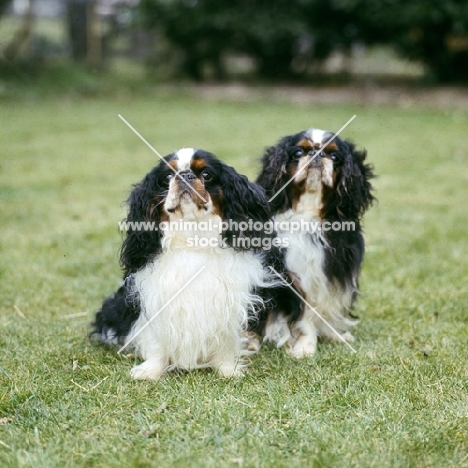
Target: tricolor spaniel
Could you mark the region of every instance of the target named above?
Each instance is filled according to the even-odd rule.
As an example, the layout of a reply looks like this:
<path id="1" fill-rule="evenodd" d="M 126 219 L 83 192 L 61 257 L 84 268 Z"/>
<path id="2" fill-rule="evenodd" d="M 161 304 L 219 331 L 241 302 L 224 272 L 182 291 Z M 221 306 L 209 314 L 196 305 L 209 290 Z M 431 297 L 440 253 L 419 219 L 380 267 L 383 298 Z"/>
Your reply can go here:
<path id="1" fill-rule="evenodd" d="M 365 163 L 366 151 L 358 151 L 353 143 L 341 139 L 329 132 L 313 129 L 282 138 L 277 145 L 267 148 L 263 158 L 263 167 L 256 182 L 266 189 L 279 237 L 289 245 L 285 251 L 285 263 L 293 285 L 301 294 L 304 301 L 301 309 L 280 307 L 270 314 L 264 331 L 265 339 L 275 342 L 278 347 L 285 345 L 293 356 L 300 358 L 312 355 L 316 351 L 317 337 L 354 341 L 349 329 L 358 319 L 350 313 L 358 291 L 358 279 L 364 254 L 364 243 L 360 221 L 363 214 L 373 202 L 372 187 L 369 181 L 373 176 L 372 167 Z"/>
<path id="2" fill-rule="evenodd" d="M 93 335 L 102 343 L 131 346 L 145 361 L 131 370 L 131 377 L 138 379 L 158 379 L 167 371 L 175 368 L 186 370 L 207 367 L 213 368 L 226 377 L 242 375 L 242 362 L 244 334 L 249 321 L 263 305 L 258 292 L 268 287 L 272 278 L 265 261 L 266 251 L 261 244 L 268 236 L 262 226 L 270 219 L 268 202 L 263 190 L 210 153 L 197 149 L 185 148 L 165 157 L 132 191 L 128 201 L 127 234 L 121 250 L 121 263 L 124 269 L 124 283 L 115 294 L 105 300 L 93 323 Z"/>

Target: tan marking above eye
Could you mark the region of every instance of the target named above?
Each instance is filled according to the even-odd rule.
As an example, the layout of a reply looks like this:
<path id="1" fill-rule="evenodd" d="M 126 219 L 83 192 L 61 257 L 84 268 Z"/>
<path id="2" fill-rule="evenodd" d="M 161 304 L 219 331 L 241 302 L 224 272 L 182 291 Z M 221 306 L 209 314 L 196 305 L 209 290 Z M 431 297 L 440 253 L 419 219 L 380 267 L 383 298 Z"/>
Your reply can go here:
<path id="1" fill-rule="evenodd" d="M 302 147 L 306 153 L 310 152 L 314 150 L 319 150 L 322 148 L 322 144 L 317 142 L 314 142 L 308 139 L 303 139 L 296 145 Z"/>
<path id="2" fill-rule="evenodd" d="M 174 159 L 168 162 L 170 163 L 167 163 L 177 171 L 178 169 L 178 160 Z"/>
<path id="3" fill-rule="evenodd" d="M 338 149 L 338 148 L 335 143 L 331 143 L 327 145 L 325 149 L 326 152 L 330 152 L 337 151 Z"/>
<path id="4" fill-rule="evenodd" d="M 313 149 L 314 148 L 314 144 L 311 140 L 307 139 L 303 139 L 297 143 L 297 145 L 305 149 L 303 150 L 309 151 Z"/>
<path id="5" fill-rule="evenodd" d="M 191 169 L 194 170 L 200 171 L 204 169 L 206 166 L 206 164 L 204 160 L 200 158 L 201 159 L 193 159 L 191 162 Z"/>

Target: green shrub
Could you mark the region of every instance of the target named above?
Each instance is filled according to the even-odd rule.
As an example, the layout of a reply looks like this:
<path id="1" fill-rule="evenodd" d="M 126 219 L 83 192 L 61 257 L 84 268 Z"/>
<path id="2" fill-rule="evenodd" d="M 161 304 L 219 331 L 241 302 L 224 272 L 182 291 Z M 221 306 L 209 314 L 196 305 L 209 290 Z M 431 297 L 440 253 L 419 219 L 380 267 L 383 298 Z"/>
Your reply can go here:
<path id="1" fill-rule="evenodd" d="M 405 57 L 423 62 L 432 76 L 439 81 L 468 80 L 468 3 L 464 0 L 415 0 L 411 2 L 404 0 L 266 0 L 233 0 L 227 3 L 216 0 L 143 0 L 141 4 L 143 18 L 148 27 L 160 29 L 180 57 L 180 67 L 191 78 L 202 81 L 206 64 L 213 68 L 218 79 L 226 78 L 222 57 L 231 52 L 246 54 L 254 59 L 260 76 L 273 79 L 294 77 L 305 72 L 309 63 L 325 59 L 338 47 L 346 51 L 356 40 L 369 44 L 383 43 L 392 45 Z"/>
<path id="2" fill-rule="evenodd" d="M 405 0 L 385 0 L 377 2 L 373 0 L 334 0 L 335 8 L 352 16 L 363 40 L 368 44 L 385 43 L 392 45 L 405 57 L 422 62 L 427 66 L 429 74 L 439 82 L 468 80 L 468 3 L 464 0 L 413 0 L 409 2 Z"/>

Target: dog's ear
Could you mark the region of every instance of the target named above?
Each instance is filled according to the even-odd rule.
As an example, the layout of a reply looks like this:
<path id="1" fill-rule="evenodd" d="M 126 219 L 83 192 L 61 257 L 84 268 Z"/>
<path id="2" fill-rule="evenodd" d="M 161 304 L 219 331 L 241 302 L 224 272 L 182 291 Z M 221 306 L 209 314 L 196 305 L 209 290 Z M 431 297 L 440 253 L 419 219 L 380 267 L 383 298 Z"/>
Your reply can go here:
<path id="1" fill-rule="evenodd" d="M 373 171 L 373 167 L 365 162 L 367 154 L 366 150 L 360 151 L 356 150 L 355 145 L 349 142 L 344 142 L 342 150 L 346 152 L 336 190 L 336 209 L 338 214 L 344 218 L 349 219 L 357 219 L 361 218 L 365 211 L 371 206 L 375 199 L 371 192 L 372 188 L 370 181 L 374 176 Z"/>
<path id="2" fill-rule="evenodd" d="M 246 176 L 240 174 L 233 168 L 223 164 L 223 168 L 221 172 L 220 183 L 223 194 L 223 203 L 222 207 L 223 217 L 223 221 L 227 223 L 231 222 L 228 229 L 224 230 L 222 235 L 229 245 L 236 248 L 237 244 L 233 243 L 233 237 L 244 237 L 261 239 L 272 234 L 266 234 L 264 227 L 271 217 L 269 205 L 264 189 L 260 186 L 249 181 Z M 249 227 L 246 229 L 240 229 L 240 227 L 245 227 L 245 222 Z M 240 223 L 244 224 L 239 227 Z"/>
<path id="3" fill-rule="evenodd" d="M 271 199 L 271 207 L 273 213 L 282 212 L 292 207 L 290 193 L 291 186 L 284 187 L 291 177 L 288 171 L 288 165 L 290 162 L 290 157 L 289 152 L 293 144 L 292 137 L 285 137 L 275 146 L 267 147 L 262 158 L 262 169 L 255 182 L 263 187 L 269 200 Z"/>
<path id="4" fill-rule="evenodd" d="M 158 206 L 161 188 L 159 187 L 155 170 L 153 170 L 138 184 L 134 188 L 127 201 L 128 205 L 128 214 L 126 219 L 127 223 L 139 223 L 135 225 L 131 226 L 127 224 L 127 235 L 122 245 L 120 259 L 121 265 L 124 269 L 124 276 L 134 273 L 147 263 L 150 259 L 159 253 L 161 249 L 161 236 L 158 228 L 160 211 Z"/>

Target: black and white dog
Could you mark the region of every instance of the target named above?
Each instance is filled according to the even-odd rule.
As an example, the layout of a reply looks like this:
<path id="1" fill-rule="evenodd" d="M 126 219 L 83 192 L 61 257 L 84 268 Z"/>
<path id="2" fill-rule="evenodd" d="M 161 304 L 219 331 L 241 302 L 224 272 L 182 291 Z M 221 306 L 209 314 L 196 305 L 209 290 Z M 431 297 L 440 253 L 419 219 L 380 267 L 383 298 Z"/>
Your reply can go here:
<path id="1" fill-rule="evenodd" d="M 222 162 L 212 154 L 198 149 L 185 148 L 165 157 L 132 191 L 128 201 L 127 232 L 121 251 L 121 263 L 124 269 L 124 283 L 116 293 L 105 300 L 95 319 L 92 335 L 102 343 L 130 345 L 145 361 L 131 370 L 131 377 L 138 379 L 159 379 L 164 372 L 175 368 L 187 370 L 205 367 L 215 368 L 224 377 L 242 375 L 244 334 L 250 321 L 256 321 L 255 311 L 262 309 L 261 291 L 271 286 L 273 277 L 268 268 L 263 241 L 274 234 L 265 234 L 264 225 L 270 218 L 268 202 L 263 189 Z"/>
<path id="2" fill-rule="evenodd" d="M 366 151 L 358 151 L 353 143 L 340 139 L 329 132 L 311 129 L 281 139 L 277 145 L 267 148 L 263 156 L 263 166 L 256 182 L 264 188 L 269 199 L 279 237 L 289 244 L 285 252 L 286 268 L 293 284 L 308 304 L 303 303 L 302 309 L 280 307 L 270 314 L 264 331 L 265 339 L 275 342 L 278 347 L 285 345 L 293 356 L 300 358 L 312 355 L 316 351 L 317 337 L 353 341 L 349 328 L 356 323 L 356 318 L 350 313 L 358 291 L 358 280 L 364 253 L 364 241 L 361 229 L 361 217 L 373 202 L 372 187 L 369 181 L 373 176 L 372 167 L 365 163 Z"/>

